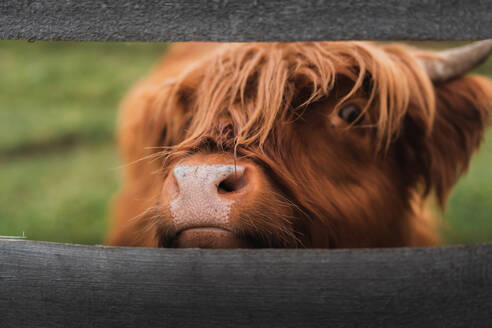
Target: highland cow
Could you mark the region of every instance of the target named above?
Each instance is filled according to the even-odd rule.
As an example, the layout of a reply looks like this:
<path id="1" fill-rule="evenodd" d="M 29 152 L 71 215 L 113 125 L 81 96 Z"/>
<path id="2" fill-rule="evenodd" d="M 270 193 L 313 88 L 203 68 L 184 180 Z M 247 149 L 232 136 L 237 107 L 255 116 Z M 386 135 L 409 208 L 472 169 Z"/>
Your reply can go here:
<path id="1" fill-rule="evenodd" d="M 416 246 L 439 244 L 437 221 L 429 209 L 429 199 L 435 199 L 444 209 L 447 196 L 459 177 L 466 171 L 470 158 L 481 142 L 492 109 L 492 84 L 486 77 L 465 75 L 492 53 L 492 39 L 442 52 L 423 51 L 400 44 L 381 44 L 360 42 L 272 43 L 236 44 L 188 43 L 173 45 L 159 65 L 129 93 L 121 108 L 118 138 L 124 164 L 124 184 L 114 203 L 114 219 L 108 239 L 110 245 L 158 247 L 243 248 L 334 248 Z"/>

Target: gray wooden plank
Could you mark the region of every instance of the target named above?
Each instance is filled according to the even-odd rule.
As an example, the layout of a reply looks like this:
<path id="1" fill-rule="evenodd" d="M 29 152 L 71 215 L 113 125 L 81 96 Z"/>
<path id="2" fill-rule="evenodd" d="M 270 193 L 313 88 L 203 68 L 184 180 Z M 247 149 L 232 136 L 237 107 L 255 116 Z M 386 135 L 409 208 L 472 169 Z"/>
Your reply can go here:
<path id="1" fill-rule="evenodd" d="M 488 0 L 465 1 L 459 0 L 349 0 L 340 1 L 320 0 L 276 0 L 262 1 L 224 0 L 148 0 L 144 1 L 136 0 L 2 0 L 0 4 L 0 39 L 59 40 L 138 41 L 280 41 L 369 39 L 386 40 L 443 40 L 480 39 L 492 37 L 492 2 Z"/>
<path id="2" fill-rule="evenodd" d="M 489 327 L 492 319 L 492 244 L 468 246 L 358 250 L 194 250 L 94 247 L 23 241 L 0 241 L 0 327 L 149 327 L 155 326 L 184 327 L 207 327 L 212 326 L 255 327 Z"/>

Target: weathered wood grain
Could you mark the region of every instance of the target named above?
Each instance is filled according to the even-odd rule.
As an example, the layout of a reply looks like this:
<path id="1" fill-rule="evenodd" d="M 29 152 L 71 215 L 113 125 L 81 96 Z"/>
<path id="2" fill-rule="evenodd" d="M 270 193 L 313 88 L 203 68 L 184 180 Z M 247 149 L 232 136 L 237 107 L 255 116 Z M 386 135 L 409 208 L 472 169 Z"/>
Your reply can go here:
<path id="1" fill-rule="evenodd" d="M 489 327 L 492 320 L 492 244 L 486 245 L 404 249 L 343 250 L 186 250 L 95 247 L 20 241 L 0 241 L 0 327 L 209 327 L 434 327 Z"/>
<path id="2" fill-rule="evenodd" d="M 0 4 L 0 39 L 57 40 L 136 41 L 285 41 L 367 39 L 388 40 L 443 40 L 480 39 L 492 37 L 492 1 L 484 0 L 469 1 L 455 0 L 349 0 L 340 1 L 320 0 L 280 0 L 258 1 L 228 0 L 148 0 L 144 1 L 136 0 L 2 0 Z"/>

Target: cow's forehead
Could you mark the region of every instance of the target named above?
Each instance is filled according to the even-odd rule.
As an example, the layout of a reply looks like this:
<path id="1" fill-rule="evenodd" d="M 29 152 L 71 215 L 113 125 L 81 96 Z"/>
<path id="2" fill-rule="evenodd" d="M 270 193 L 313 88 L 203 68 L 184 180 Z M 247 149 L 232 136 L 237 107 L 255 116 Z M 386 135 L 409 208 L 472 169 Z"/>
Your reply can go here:
<path id="1" fill-rule="evenodd" d="M 375 44 L 360 42 L 324 42 L 318 43 L 262 44 L 243 44 L 226 47 L 206 60 L 195 63 L 195 70 L 191 70 L 180 81 L 182 87 L 174 89 L 193 93 L 190 97 L 194 102 L 190 106 L 195 112 L 191 119 L 191 131 L 197 136 L 205 136 L 223 115 L 230 118 L 239 135 L 239 140 L 252 136 L 260 142 L 266 140 L 276 124 L 281 120 L 290 121 L 299 113 L 292 114 L 289 110 L 298 105 L 311 105 L 328 96 L 335 95 L 342 103 L 348 93 L 348 98 L 358 95 L 358 90 L 367 87 L 366 77 L 371 75 L 371 91 L 368 97 L 367 106 L 375 120 L 374 127 L 379 131 L 377 134 L 378 142 L 388 142 L 401 128 L 402 119 L 412 104 L 420 111 L 419 116 L 431 122 L 435 106 L 432 83 L 424 74 L 413 53 L 405 48 L 379 46 Z M 344 86 L 343 80 L 348 81 Z"/>

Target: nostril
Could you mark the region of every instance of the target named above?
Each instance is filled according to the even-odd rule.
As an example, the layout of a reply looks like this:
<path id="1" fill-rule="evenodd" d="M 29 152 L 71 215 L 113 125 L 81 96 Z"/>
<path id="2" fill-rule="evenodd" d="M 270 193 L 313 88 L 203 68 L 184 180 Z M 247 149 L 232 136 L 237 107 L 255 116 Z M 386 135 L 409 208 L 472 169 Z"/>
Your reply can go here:
<path id="1" fill-rule="evenodd" d="M 219 194 L 223 194 L 235 192 L 239 191 L 245 187 L 247 183 L 247 178 L 245 172 L 234 172 L 225 179 L 219 183 L 217 187 L 218 191 Z"/>

